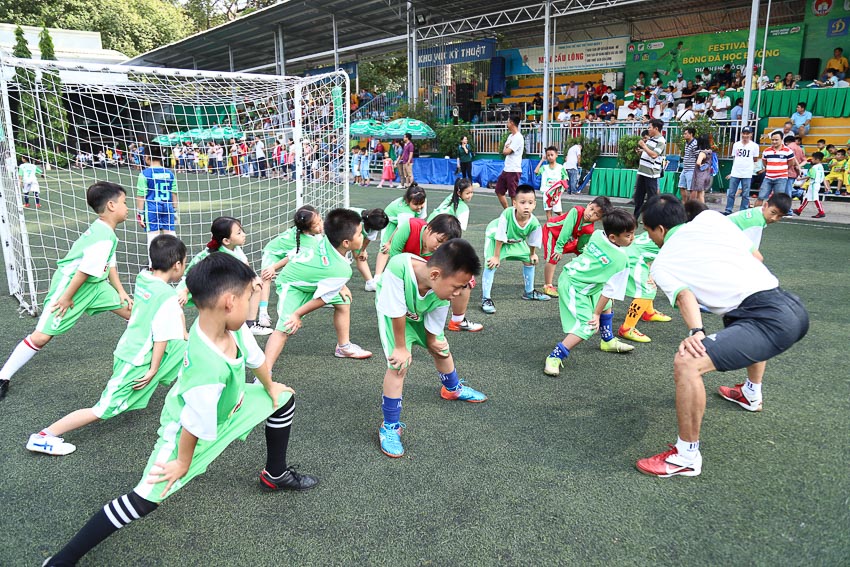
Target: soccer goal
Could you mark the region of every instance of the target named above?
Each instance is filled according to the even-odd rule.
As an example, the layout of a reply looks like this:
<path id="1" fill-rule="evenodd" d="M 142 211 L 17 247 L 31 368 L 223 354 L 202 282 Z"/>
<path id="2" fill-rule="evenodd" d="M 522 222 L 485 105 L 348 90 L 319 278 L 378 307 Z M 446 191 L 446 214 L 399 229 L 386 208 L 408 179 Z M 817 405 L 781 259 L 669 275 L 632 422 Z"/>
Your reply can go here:
<path id="1" fill-rule="evenodd" d="M 126 222 L 118 227 L 118 268 L 126 287 L 147 264 L 147 235 L 136 219 L 136 182 L 148 159 L 159 155 L 176 176 L 177 234 L 187 245 L 191 257 L 208 241 L 211 221 L 220 215 L 239 218 L 249 238 L 244 250 L 257 270 L 263 244 L 290 224 L 295 208 L 308 203 L 323 211 L 348 205 L 348 175 L 349 79 L 343 71 L 303 78 L 266 75 L 120 66 L 70 65 L 56 62 L 3 58 L 0 64 L 0 233 L 10 294 L 18 298 L 22 311 L 37 315 L 57 261 L 96 217 L 86 204 L 85 189 L 97 180 L 116 182 L 126 188 L 130 213 Z"/>

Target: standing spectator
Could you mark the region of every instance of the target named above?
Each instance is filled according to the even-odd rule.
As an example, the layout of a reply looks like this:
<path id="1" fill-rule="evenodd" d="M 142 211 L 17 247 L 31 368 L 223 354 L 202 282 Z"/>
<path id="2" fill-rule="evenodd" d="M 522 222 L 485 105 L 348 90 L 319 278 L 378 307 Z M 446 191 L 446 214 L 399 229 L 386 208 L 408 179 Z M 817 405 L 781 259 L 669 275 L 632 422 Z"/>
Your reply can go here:
<path id="1" fill-rule="evenodd" d="M 266 177 L 267 159 L 266 161 L 265 144 L 257 134 L 254 143 L 254 150 L 256 166 L 255 177 L 262 178 Z"/>
<path id="2" fill-rule="evenodd" d="M 791 117 L 791 121 L 793 124 L 791 130 L 794 134 L 801 136 L 805 136 L 809 131 L 812 118 L 812 113 L 806 109 L 807 107 L 805 102 L 802 101 L 797 104 L 796 111 Z"/>
<path id="3" fill-rule="evenodd" d="M 467 136 L 463 136 L 458 147 L 459 162 L 461 178 L 472 180 L 472 174 L 471 176 L 472 166 L 473 152 L 469 144 Z"/>
<path id="4" fill-rule="evenodd" d="M 606 93 L 607 89 L 603 79 L 600 79 L 597 84 L 594 90 L 594 96 L 595 100 L 601 101 Z"/>
<path id="5" fill-rule="evenodd" d="M 833 57 L 827 61 L 821 80 L 826 82 L 827 78 L 827 71 L 830 69 L 834 69 L 837 77 L 841 80 L 845 79 L 850 63 L 847 58 L 843 56 L 843 50 L 840 46 L 834 49 Z"/>
<path id="6" fill-rule="evenodd" d="M 386 154 L 387 149 L 381 141 L 377 139 L 374 140 L 373 148 L 372 161 L 377 163 L 382 164 L 384 157 L 385 152 Z"/>
<path id="7" fill-rule="evenodd" d="M 715 120 L 724 120 L 727 118 L 727 114 L 732 105 L 731 100 L 726 94 L 726 86 L 720 86 L 717 96 L 712 103 L 711 107 L 714 112 L 714 116 Z"/>
<path id="8" fill-rule="evenodd" d="M 564 167 L 568 176 L 568 194 L 578 193 L 579 173 L 579 167 L 581 159 L 582 146 L 579 142 L 569 147 L 565 159 Z"/>
<path id="9" fill-rule="evenodd" d="M 741 201 L 739 210 L 749 209 L 749 197 L 752 179 L 755 173 L 755 164 L 759 157 L 759 145 L 752 140 L 754 130 L 750 127 L 744 127 L 741 131 L 741 140 L 736 142 L 733 146 L 732 151 L 733 162 L 731 171 L 727 178 L 729 182 L 729 187 L 727 191 L 727 199 L 724 214 L 728 215 L 732 213 L 738 190 L 741 190 Z"/>
<path id="10" fill-rule="evenodd" d="M 570 85 L 567 88 L 565 94 L 565 108 L 571 105 L 571 110 L 576 110 L 580 102 L 579 95 L 578 87 L 575 81 L 571 81 Z"/>
<path id="11" fill-rule="evenodd" d="M 239 146 L 234 138 L 230 140 L 229 155 L 230 159 L 233 170 L 232 175 L 240 175 Z"/>
<path id="12" fill-rule="evenodd" d="M 692 108 L 693 112 L 697 117 L 705 113 L 706 109 L 705 97 L 700 95 L 695 97 L 695 101 Z"/>
<path id="13" fill-rule="evenodd" d="M 585 89 L 582 94 L 582 108 L 586 113 L 590 111 L 592 107 L 594 99 L 594 93 L 593 86 L 592 82 L 585 82 Z"/>
<path id="14" fill-rule="evenodd" d="M 390 150 L 390 156 L 397 171 L 397 175 L 399 180 L 398 187 L 400 188 L 404 182 L 404 177 L 401 165 L 401 156 L 403 152 L 403 148 L 401 142 L 398 140 L 393 140 Z M 393 188 L 392 184 L 390 184 L 390 188 Z"/>
<path id="15" fill-rule="evenodd" d="M 658 180 L 661 175 L 666 141 L 660 133 L 664 125 L 660 119 L 653 119 L 649 121 L 648 132 L 649 138 L 638 143 L 638 151 L 641 152 L 634 193 L 635 208 L 634 213 L 635 219 L 639 218 L 645 199 L 656 195 L 658 191 Z"/>
<path id="16" fill-rule="evenodd" d="M 735 128 L 740 127 L 742 119 L 743 113 L 743 98 L 739 98 L 736 102 L 730 113 L 731 125 Z"/>
<path id="17" fill-rule="evenodd" d="M 671 102 L 666 103 L 666 107 L 662 113 L 661 118 L 664 123 L 665 132 L 668 126 L 670 121 L 674 118 L 675 114 L 674 108 L 674 104 L 675 103 Z"/>
<path id="18" fill-rule="evenodd" d="M 684 154 L 682 164 L 682 171 L 679 179 L 678 186 L 683 203 L 687 201 L 690 195 L 690 191 L 692 184 L 697 152 L 696 130 L 692 127 L 687 127 L 683 129 L 682 136 L 685 141 Z"/>
<path id="19" fill-rule="evenodd" d="M 807 162 L 805 152 L 798 142 L 796 137 L 792 136 L 786 136 L 783 141 L 788 148 L 793 152 L 794 156 L 793 163 L 789 164 L 788 177 L 785 193 L 791 196 L 794 183 L 797 181 L 798 177 L 804 177 L 805 175 L 802 169 L 802 165 Z"/>
<path id="20" fill-rule="evenodd" d="M 414 184 L 413 169 L 414 147 L 410 133 L 404 133 L 404 143 L 401 156 L 402 182 L 406 188 Z"/>
<path id="21" fill-rule="evenodd" d="M 705 203 L 704 195 L 705 191 L 710 191 L 713 179 L 712 162 L 712 152 L 708 135 L 702 135 L 697 138 L 697 156 L 690 189 L 689 200 L 694 200 Z"/>
<path id="22" fill-rule="evenodd" d="M 695 118 L 695 114 L 693 110 L 693 101 L 687 98 L 684 103 L 684 108 L 681 112 L 677 117 L 677 120 L 684 123 L 692 120 Z"/>
<path id="23" fill-rule="evenodd" d="M 714 80 L 709 84 L 717 86 L 721 88 L 728 88 L 732 82 L 733 78 L 733 74 L 731 69 L 731 65 L 727 63 L 724 66 L 723 71 L 719 72 L 715 75 Z"/>
<path id="24" fill-rule="evenodd" d="M 796 158 L 794 152 L 784 144 L 782 131 L 774 131 L 771 135 L 771 147 L 763 152 L 762 159 L 765 169 L 765 177 L 759 192 L 755 207 L 759 207 L 773 194 L 786 193 L 790 196 L 790 192 L 787 187 L 788 183 L 789 169 L 796 167 Z"/>
<path id="25" fill-rule="evenodd" d="M 511 116 L 506 123 L 509 134 L 501 153 L 505 156 L 504 169 L 497 179 L 495 190 L 498 199 L 504 210 L 508 208 L 507 193 L 513 199 L 516 195 L 516 189 L 521 178 L 522 166 L 522 158 L 524 147 L 524 139 L 519 130 L 519 120 Z"/>

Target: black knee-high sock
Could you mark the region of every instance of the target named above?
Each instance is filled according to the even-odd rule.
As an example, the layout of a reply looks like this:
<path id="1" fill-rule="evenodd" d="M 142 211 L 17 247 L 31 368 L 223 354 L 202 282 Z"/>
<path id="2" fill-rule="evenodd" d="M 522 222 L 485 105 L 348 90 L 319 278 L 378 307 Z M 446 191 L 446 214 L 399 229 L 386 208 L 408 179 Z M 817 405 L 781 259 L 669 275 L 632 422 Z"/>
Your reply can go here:
<path id="1" fill-rule="evenodd" d="M 29 196 L 28 194 L 24 194 L 24 204 L 27 205 L 29 204 Z"/>
<path id="2" fill-rule="evenodd" d="M 285 405 L 281 407 L 266 420 L 265 427 L 265 434 L 267 445 L 267 451 L 266 472 L 273 477 L 278 477 L 284 473 L 287 467 L 286 457 L 294 411 L 294 395 Z"/>
<path id="3" fill-rule="evenodd" d="M 80 558 L 117 530 L 135 520 L 145 516 L 157 508 L 158 504 L 144 499 L 134 492 L 130 492 L 113 500 L 92 516 L 86 524 L 61 551 L 54 555 L 48 565 L 52 566 L 75 565 Z"/>

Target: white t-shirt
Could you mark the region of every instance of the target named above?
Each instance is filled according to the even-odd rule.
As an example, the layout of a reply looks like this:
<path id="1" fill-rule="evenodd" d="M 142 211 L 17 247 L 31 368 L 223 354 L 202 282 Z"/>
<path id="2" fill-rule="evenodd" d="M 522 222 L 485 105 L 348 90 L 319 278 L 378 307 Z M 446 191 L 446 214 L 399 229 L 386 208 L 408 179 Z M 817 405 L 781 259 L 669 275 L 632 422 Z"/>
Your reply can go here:
<path id="1" fill-rule="evenodd" d="M 567 122 L 570 120 L 570 112 L 569 114 L 566 110 L 562 110 L 557 116 L 557 121 L 562 123 Z"/>
<path id="2" fill-rule="evenodd" d="M 727 119 L 727 111 L 731 106 L 731 99 L 727 96 L 722 97 L 718 96 L 713 102 L 712 107 L 715 113 L 714 116 L 715 119 Z"/>
<path id="3" fill-rule="evenodd" d="M 505 157 L 504 170 L 506 172 L 522 172 L 522 157 L 524 146 L 524 139 L 521 133 L 517 132 L 516 134 L 510 134 L 505 144 L 513 151 Z"/>
<path id="4" fill-rule="evenodd" d="M 263 158 L 265 157 L 264 144 L 261 140 L 258 140 L 255 144 L 255 150 L 256 156 L 259 160 L 259 158 Z"/>
<path id="5" fill-rule="evenodd" d="M 754 175 L 754 162 L 753 158 L 759 157 L 759 148 L 758 144 L 752 141 L 746 144 L 740 141 L 734 143 L 732 151 L 733 163 L 731 171 L 731 176 L 736 178 L 749 179 Z"/>
<path id="6" fill-rule="evenodd" d="M 751 253 L 753 246 L 749 238 L 731 221 L 719 212 L 706 210 L 687 224 L 674 228 L 674 233 L 668 236 L 651 267 L 651 275 L 658 288 L 662 290 L 674 306 L 679 293 L 687 288 L 693 293 L 700 304 L 705 306 L 713 313 L 723 315 L 739 307 L 743 300 L 758 292 L 776 288 L 779 284 L 778 279 L 759 261 Z"/>
<path id="7" fill-rule="evenodd" d="M 564 165 L 565 169 L 578 169 L 578 162 L 581 152 L 581 146 L 577 144 L 569 148 L 566 156 Z"/>

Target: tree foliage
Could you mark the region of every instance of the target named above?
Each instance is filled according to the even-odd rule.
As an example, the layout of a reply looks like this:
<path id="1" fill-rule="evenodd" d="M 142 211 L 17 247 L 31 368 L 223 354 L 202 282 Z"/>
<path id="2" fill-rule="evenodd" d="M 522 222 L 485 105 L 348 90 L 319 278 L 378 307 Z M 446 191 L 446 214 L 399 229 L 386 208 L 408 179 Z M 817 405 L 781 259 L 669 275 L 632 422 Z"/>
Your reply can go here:
<path id="1" fill-rule="evenodd" d="M 635 169 L 639 166 L 640 154 L 637 150 L 639 149 L 638 144 L 642 138 L 637 135 L 622 135 L 618 141 L 618 160 L 622 167 L 628 169 Z"/>
<path id="2" fill-rule="evenodd" d="M 407 62 L 406 57 L 398 56 L 390 56 L 383 60 L 359 62 L 358 67 L 359 82 L 361 87 L 378 94 L 396 92 L 405 88 L 407 80 Z"/>
<path id="3" fill-rule="evenodd" d="M 15 146 L 16 152 L 20 155 L 30 155 L 38 151 L 40 146 L 39 141 L 36 100 L 34 96 L 36 77 L 34 71 L 28 68 L 18 67 L 15 73 L 15 82 L 17 87 L 12 89 L 13 122 Z M 14 57 L 29 59 L 33 57 L 22 28 L 18 26 L 15 32 L 16 41 L 12 53 Z"/>
<path id="4" fill-rule="evenodd" d="M 63 167 L 67 165 L 65 148 L 68 125 L 66 111 L 62 94 L 63 90 L 61 81 L 58 72 L 42 72 L 40 90 L 40 103 L 39 107 L 44 133 L 42 160 L 59 167 Z M 47 28 L 43 28 L 39 38 L 39 49 L 42 60 L 56 60 L 52 39 Z"/>

